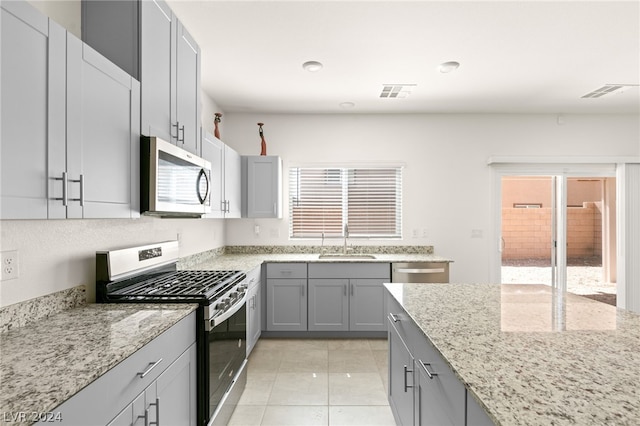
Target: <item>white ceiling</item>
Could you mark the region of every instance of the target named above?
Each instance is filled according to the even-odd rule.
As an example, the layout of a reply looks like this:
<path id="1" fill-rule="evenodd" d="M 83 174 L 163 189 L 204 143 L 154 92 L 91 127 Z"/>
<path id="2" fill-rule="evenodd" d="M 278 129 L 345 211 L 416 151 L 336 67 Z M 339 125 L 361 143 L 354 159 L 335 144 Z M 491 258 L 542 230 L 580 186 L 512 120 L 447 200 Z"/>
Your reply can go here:
<path id="1" fill-rule="evenodd" d="M 611 2 L 577 1 L 303 1 L 205 1 L 176 0 L 168 2 L 202 49 L 202 86 L 224 112 L 329 113 L 341 112 L 362 113 L 640 113 L 640 9 L 640 1 Z M 380 99 L 383 84 L 415 84 L 413 92 L 404 99 Z M 581 99 L 584 95 L 607 84 L 630 84 L 635 86 L 594 99 Z M 451 74 L 440 73 L 437 66 L 444 61 L 458 61 L 462 66 Z M 321 61 L 325 67 L 312 74 L 302 69 L 302 63 L 311 60 Z M 356 106 L 347 110 L 338 105 L 343 102 L 353 102 Z"/>

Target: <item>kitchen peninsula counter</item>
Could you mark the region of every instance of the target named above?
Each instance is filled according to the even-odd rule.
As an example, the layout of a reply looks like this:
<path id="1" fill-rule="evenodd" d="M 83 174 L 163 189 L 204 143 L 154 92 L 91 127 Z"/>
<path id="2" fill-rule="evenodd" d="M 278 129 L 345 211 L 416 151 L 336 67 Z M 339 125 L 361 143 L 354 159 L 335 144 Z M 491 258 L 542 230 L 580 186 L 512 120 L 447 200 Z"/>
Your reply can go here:
<path id="1" fill-rule="evenodd" d="M 586 298 L 570 294 L 554 295 L 550 287 L 540 285 L 456 284 L 385 284 L 388 290 L 437 349 L 461 381 L 497 425 L 532 425 L 537 424 L 570 425 L 640 425 L 640 315 Z"/>
<path id="2" fill-rule="evenodd" d="M 38 322 L 0 334 L 0 425 L 30 424 L 32 417 L 55 411 L 55 408 L 132 354 L 194 311 L 198 305 L 189 304 L 89 304 L 84 306 L 63 311 Z"/>

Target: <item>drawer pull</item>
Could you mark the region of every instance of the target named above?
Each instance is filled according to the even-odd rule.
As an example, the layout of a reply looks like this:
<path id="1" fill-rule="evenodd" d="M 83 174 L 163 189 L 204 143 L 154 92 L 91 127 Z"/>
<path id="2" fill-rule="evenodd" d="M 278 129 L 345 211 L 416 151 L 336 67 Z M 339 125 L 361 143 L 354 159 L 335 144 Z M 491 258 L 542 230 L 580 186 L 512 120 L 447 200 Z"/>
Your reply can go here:
<path id="1" fill-rule="evenodd" d="M 139 378 L 143 378 L 153 370 L 157 365 L 161 363 L 163 359 L 161 357 L 158 361 L 150 363 L 145 371 L 141 372 L 138 372 L 137 374 Z"/>
<path id="2" fill-rule="evenodd" d="M 429 378 L 432 379 L 436 376 L 438 375 L 438 373 L 432 372 L 431 373 L 427 367 L 432 365 L 429 363 L 424 363 L 423 361 L 419 360 L 419 363 L 422 367 Z"/>
<path id="3" fill-rule="evenodd" d="M 389 312 L 389 316 L 393 322 L 399 322 L 400 320 L 400 319 L 396 314 L 390 313 Z"/>
<path id="4" fill-rule="evenodd" d="M 407 373 L 413 373 L 413 370 L 409 370 L 407 365 L 404 365 L 404 392 L 406 393 L 408 389 L 408 388 L 412 388 L 414 386 L 409 386 L 407 382 Z"/>

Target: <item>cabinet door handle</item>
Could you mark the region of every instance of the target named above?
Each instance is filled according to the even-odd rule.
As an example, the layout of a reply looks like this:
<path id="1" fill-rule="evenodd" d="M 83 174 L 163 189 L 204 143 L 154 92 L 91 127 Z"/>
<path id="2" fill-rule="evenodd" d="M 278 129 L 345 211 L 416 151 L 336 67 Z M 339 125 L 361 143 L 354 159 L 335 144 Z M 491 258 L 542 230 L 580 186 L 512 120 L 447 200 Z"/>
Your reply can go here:
<path id="1" fill-rule="evenodd" d="M 407 365 L 404 365 L 404 392 L 406 393 L 408 389 L 414 387 L 408 385 L 407 377 L 407 373 L 413 373 L 413 370 L 409 370 Z"/>
<path id="2" fill-rule="evenodd" d="M 305 287 L 304 285 L 300 285 L 301 291 L 301 297 L 304 297 L 305 295 Z"/>
<path id="3" fill-rule="evenodd" d="M 178 141 L 183 143 L 184 145 L 185 139 L 185 127 L 183 124 L 178 130 L 182 132 L 182 136 L 181 140 L 179 137 Z"/>
<path id="4" fill-rule="evenodd" d="M 344 296 L 347 296 L 347 284 L 344 284 Z"/>
<path id="5" fill-rule="evenodd" d="M 176 128 L 176 133 L 175 137 L 172 133 L 171 137 L 176 139 L 176 141 L 179 141 L 179 122 L 176 122 L 176 124 L 171 124 L 173 125 L 171 126 Z"/>
<path id="6" fill-rule="evenodd" d="M 352 283 L 351 282 L 350 288 L 351 292 L 350 290 L 351 296 L 354 296 L 354 291 L 355 285 Z"/>
<path id="7" fill-rule="evenodd" d="M 68 195 L 67 191 L 68 181 L 68 176 L 66 171 L 62 173 L 62 177 L 58 177 L 52 179 L 58 181 L 62 181 L 62 197 L 58 198 L 54 198 L 54 200 L 61 200 L 64 207 L 65 205 L 65 208 L 68 204 Z"/>
<path id="8" fill-rule="evenodd" d="M 72 179 L 68 180 L 69 182 L 78 183 L 79 183 L 79 187 L 80 193 L 79 198 L 69 199 L 69 201 L 79 201 L 80 205 L 80 206 L 84 206 L 84 186 L 85 188 L 84 181 L 84 175 L 80 173 L 79 179 Z"/>
<path id="9" fill-rule="evenodd" d="M 149 426 L 149 412 L 148 408 L 146 409 L 145 410 L 144 415 L 139 415 L 138 414 L 137 419 L 143 418 L 144 420 L 144 424 L 145 426 Z"/>
<path id="10" fill-rule="evenodd" d="M 226 210 L 225 210 L 228 214 L 230 211 L 230 201 L 228 200 L 225 201 L 226 205 Z"/>
<path id="11" fill-rule="evenodd" d="M 419 365 L 421 365 L 427 375 L 430 379 L 433 379 L 433 377 L 438 375 L 438 373 L 428 371 L 430 370 L 426 367 L 432 365 L 429 363 L 424 363 L 423 361 L 419 360 Z"/>
<path id="12" fill-rule="evenodd" d="M 138 372 L 137 374 L 139 378 L 143 378 L 153 370 L 157 365 L 161 363 L 163 359 L 161 357 L 158 361 L 150 363 L 145 371 L 141 372 Z"/>
<path id="13" fill-rule="evenodd" d="M 399 322 L 400 320 L 400 319 L 396 314 L 390 313 L 389 312 L 389 316 L 393 322 Z"/>
<path id="14" fill-rule="evenodd" d="M 156 402 L 154 403 L 150 403 L 149 406 L 155 406 L 156 416 L 156 421 L 154 422 L 149 422 L 149 426 L 150 425 L 160 426 L 160 399 L 156 397 Z M 148 413 L 148 408 L 147 411 Z M 148 414 L 147 417 L 148 419 Z"/>

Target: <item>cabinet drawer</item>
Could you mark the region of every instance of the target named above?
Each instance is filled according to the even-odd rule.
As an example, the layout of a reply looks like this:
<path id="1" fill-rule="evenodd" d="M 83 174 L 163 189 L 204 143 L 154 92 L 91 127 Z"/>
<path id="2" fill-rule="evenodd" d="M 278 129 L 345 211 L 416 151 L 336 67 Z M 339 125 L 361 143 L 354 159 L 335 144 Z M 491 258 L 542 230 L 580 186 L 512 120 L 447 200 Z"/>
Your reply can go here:
<path id="1" fill-rule="evenodd" d="M 129 404 L 142 392 L 187 349 L 195 342 L 196 316 L 193 312 L 127 358 L 75 395 L 52 411 L 61 413 L 65 425 L 107 424 L 121 410 Z M 146 373 L 143 378 L 138 374 Z"/>
<path id="2" fill-rule="evenodd" d="M 323 263 L 310 263 L 308 267 L 309 278 L 373 278 L 390 279 L 390 263 Z"/>
<path id="3" fill-rule="evenodd" d="M 267 273 L 266 271 L 267 278 L 307 278 L 307 263 L 268 263 L 266 266 Z"/>

